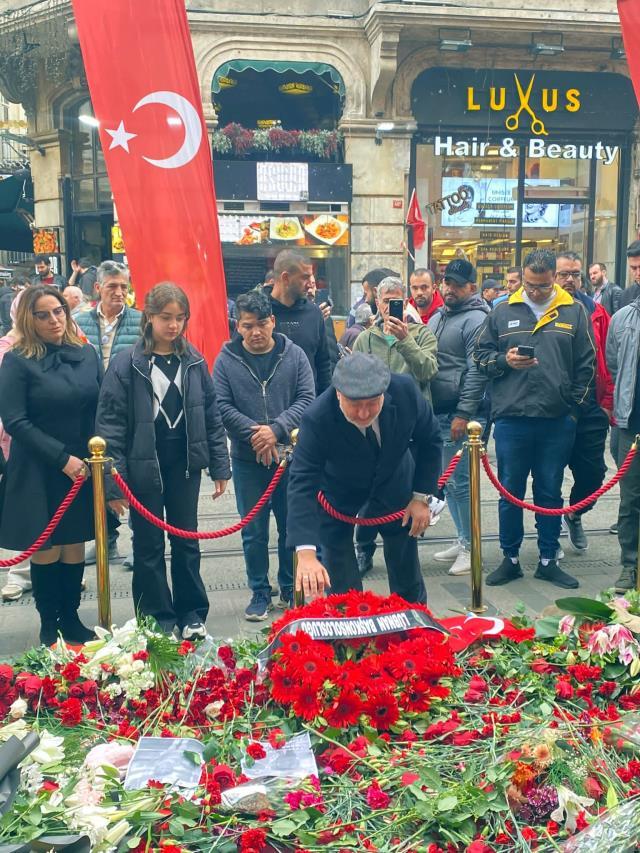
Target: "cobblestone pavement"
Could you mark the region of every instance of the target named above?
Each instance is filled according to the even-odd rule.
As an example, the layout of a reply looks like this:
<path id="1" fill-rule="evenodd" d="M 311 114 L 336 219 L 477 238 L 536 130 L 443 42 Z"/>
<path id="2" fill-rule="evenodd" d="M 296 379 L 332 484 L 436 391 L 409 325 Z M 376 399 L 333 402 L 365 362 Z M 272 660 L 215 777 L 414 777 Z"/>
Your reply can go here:
<path id="1" fill-rule="evenodd" d="M 599 501 L 595 509 L 584 516 L 583 523 L 589 539 L 589 550 L 582 554 L 573 553 L 565 534 L 560 541 L 566 555 L 562 563 L 564 568 L 580 580 L 580 589 L 569 593 L 545 582 L 532 580 L 537 561 L 534 519 L 530 513 L 525 513 L 526 538 L 521 554 L 524 578 L 502 587 L 484 587 L 484 600 L 491 613 L 510 614 L 519 602 L 523 602 L 529 614 L 536 614 L 565 594 L 593 595 L 612 584 L 619 574 L 619 552 L 617 538 L 609 533 L 609 526 L 617 519 L 618 491 L 617 486 Z M 244 611 L 249 599 L 239 533 L 225 539 L 202 542 L 202 573 L 211 604 L 207 625 L 213 635 L 225 637 L 256 634 L 269 623 L 250 623 L 244 620 Z M 429 595 L 429 604 L 436 615 L 444 616 L 463 611 L 470 604 L 470 582 L 468 576 L 454 577 L 448 575 L 448 565 L 433 561 L 433 553 L 452 543 L 453 525 L 446 509 L 440 521 L 419 544 L 420 559 Z M 25 594 L 20 601 L 0 604 L 0 658 L 10 657 L 37 644 L 38 622 L 31 594 Z M 482 473 L 483 565 L 488 572 L 496 567 L 501 559 L 497 538 L 497 495 Z M 205 484 L 200 499 L 200 529 L 205 530 L 219 529 L 237 520 L 233 489 L 215 504 L 211 501 L 209 484 Z M 111 565 L 111 585 L 113 620 L 120 625 L 133 615 L 131 592 L 131 574 L 118 562 Z M 97 620 L 96 568 L 92 566 L 85 573 L 87 584 L 79 613 L 86 623 L 94 625 Z M 365 579 L 365 587 L 381 593 L 388 591 L 383 558 L 380 547 L 374 559 L 374 571 Z M 130 537 L 128 526 L 122 525 L 119 543 L 120 553 L 127 553 Z M 273 584 L 276 576 L 275 528 L 272 522 L 271 573 Z M 571 483 L 570 476 L 565 481 L 564 495 L 568 495 Z M 613 464 L 610 458 L 607 479 L 613 474 Z M 9 552 L 0 552 L 1 557 L 9 556 Z"/>

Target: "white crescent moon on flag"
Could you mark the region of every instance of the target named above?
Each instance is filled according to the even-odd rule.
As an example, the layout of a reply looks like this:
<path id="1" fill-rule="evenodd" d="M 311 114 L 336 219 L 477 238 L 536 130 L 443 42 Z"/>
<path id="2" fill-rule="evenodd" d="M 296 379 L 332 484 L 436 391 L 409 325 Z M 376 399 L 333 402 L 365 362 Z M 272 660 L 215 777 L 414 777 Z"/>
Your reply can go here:
<path id="1" fill-rule="evenodd" d="M 201 144 L 203 132 L 200 117 L 192 103 L 177 93 L 169 91 L 157 91 L 144 96 L 135 106 L 132 111 L 133 112 L 146 105 L 153 104 L 161 104 L 169 107 L 177 112 L 184 126 L 185 132 L 185 137 L 182 145 L 173 156 L 162 159 L 154 159 L 143 156 L 143 159 L 152 165 L 160 168 L 171 169 L 179 168 L 186 165 L 196 156 Z"/>

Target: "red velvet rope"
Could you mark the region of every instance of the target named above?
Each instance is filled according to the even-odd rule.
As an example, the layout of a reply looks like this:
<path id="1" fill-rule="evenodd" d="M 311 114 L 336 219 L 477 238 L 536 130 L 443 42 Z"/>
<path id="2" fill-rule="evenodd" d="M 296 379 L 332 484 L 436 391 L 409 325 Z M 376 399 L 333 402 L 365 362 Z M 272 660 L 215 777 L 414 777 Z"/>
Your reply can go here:
<path id="1" fill-rule="evenodd" d="M 487 455 L 482 455 L 482 463 L 485 471 L 491 483 L 506 500 L 519 507 L 542 515 L 557 516 L 577 512 L 593 504 L 600 497 L 611 489 L 624 477 L 633 461 L 636 453 L 636 447 L 632 446 L 619 469 L 610 481 L 604 484 L 594 493 L 574 505 L 556 508 L 540 507 L 517 498 L 513 495 L 500 483 L 491 467 Z"/>
<path id="2" fill-rule="evenodd" d="M 11 568 L 30 558 L 33 554 L 39 550 L 57 527 L 64 514 L 75 498 L 86 479 L 85 477 L 78 477 L 73 482 L 72 486 L 53 516 L 46 528 L 30 548 L 21 554 L 11 559 L 0 561 L 0 568 Z"/>
<path id="3" fill-rule="evenodd" d="M 156 516 L 143 506 L 133 494 L 124 480 L 113 468 L 112 476 L 128 502 L 145 520 L 171 534 L 186 539 L 205 540 L 221 538 L 240 531 L 253 520 L 266 504 L 277 486 L 286 469 L 286 464 L 280 463 L 272 479 L 264 493 L 251 511 L 243 519 L 231 526 L 220 530 L 203 532 L 183 530 L 167 523 Z"/>
<path id="4" fill-rule="evenodd" d="M 317 497 L 318 502 L 324 511 L 335 519 L 348 524 L 364 526 L 374 526 L 393 522 L 402 519 L 404 514 L 404 509 L 384 516 L 369 518 L 349 516 L 342 513 L 337 510 L 330 504 L 322 491 L 319 491 Z M 453 456 L 444 472 L 438 480 L 438 489 L 442 490 L 452 475 L 464 452 L 460 450 Z"/>

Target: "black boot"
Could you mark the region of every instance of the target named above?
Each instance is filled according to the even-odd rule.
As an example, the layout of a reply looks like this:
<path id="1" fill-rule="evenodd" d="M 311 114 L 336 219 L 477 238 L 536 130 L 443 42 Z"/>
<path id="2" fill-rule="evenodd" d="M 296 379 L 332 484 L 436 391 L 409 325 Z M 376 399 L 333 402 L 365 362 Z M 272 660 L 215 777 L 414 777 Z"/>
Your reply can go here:
<path id="1" fill-rule="evenodd" d="M 40 643 L 46 646 L 52 646 L 58 640 L 58 623 L 60 590 L 59 577 L 59 566 L 57 562 L 46 565 L 38 564 L 31 562 L 31 571 L 32 591 L 37 611 L 40 616 Z"/>
<path id="2" fill-rule="evenodd" d="M 74 644 L 81 644 L 96 638 L 95 634 L 80 621 L 77 611 L 80 604 L 81 590 L 81 585 L 84 569 L 84 563 L 69 564 L 61 561 L 60 566 L 59 578 L 61 593 L 59 617 L 59 623 L 60 631 L 65 641 Z"/>

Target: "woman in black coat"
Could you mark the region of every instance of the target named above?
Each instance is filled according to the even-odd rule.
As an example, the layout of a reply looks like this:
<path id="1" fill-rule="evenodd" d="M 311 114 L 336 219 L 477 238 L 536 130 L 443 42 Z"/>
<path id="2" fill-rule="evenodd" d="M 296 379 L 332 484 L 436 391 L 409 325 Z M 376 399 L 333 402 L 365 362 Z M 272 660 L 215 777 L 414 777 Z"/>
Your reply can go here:
<path id="1" fill-rule="evenodd" d="M 19 304 L 16 320 L 17 343 L 4 357 L 0 370 L 0 417 L 12 440 L 11 453 L 2 482 L 2 513 L 0 521 L 0 546 L 20 552 L 29 548 L 44 530 L 75 479 L 83 474 L 88 440 L 92 436 L 102 370 L 95 350 L 78 337 L 67 305 L 59 291 L 51 286 L 36 285 L 26 289 Z M 84 569 L 84 543 L 94 538 L 92 489 L 85 483 L 47 543 L 31 558 L 31 574 L 34 600 L 41 619 L 40 639 L 46 646 L 55 643 L 59 629 L 66 641 L 81 644 L 95 635 L 81 623 L 77 615 Z"/>
<path id="2" fill-rule="evenodd" d="M 146 296 L 142 322 L 143 338 L 139 343 L 112 358 L 101 389 L 95 432 L 106 439 L 114 465 L 139 500 L 154 514 L 181 529 L 197 530 L 197 512 L 201 473 L 206 467 L 215 483 L 214 499 L 223 494 L 231 472 L 224 430 L 216 402 L 213 384 L 204 357 L 183 338 L 189 316 L 189 304 L 185 293 L 176 284 L 164 283 L 156 285 Z M 133 544 L 133 598 L 137 610 L 154 618 L 165 632 L 171 633 L 177 625 L 183 639 L 204 638 L 209 602 L 200 574 L 199 541 L 170 536 L 172 593 L 167 582 L 164 533 L 132 510 Z M 121 497 L 110 501 L 110 506 L 121 515 L 127 505 Z"/>

